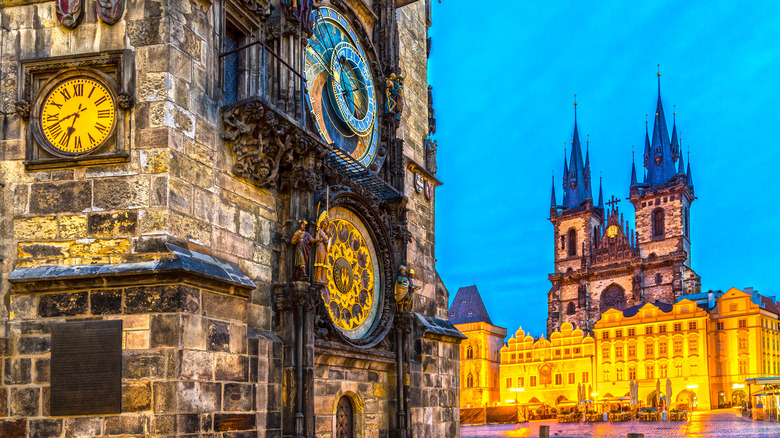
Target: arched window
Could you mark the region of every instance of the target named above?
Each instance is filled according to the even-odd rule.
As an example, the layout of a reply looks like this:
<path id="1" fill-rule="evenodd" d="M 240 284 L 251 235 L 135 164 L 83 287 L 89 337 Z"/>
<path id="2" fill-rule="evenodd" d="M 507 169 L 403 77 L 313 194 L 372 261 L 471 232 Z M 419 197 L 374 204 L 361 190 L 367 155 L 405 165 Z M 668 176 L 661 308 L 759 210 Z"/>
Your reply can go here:
<path id="1" fill-rule="evenodd" d="M 573 302 L 568 303 L 567 312 L 568 315 L 572 315 L 575 314 L 575 306 Z"/>
<path id="2" fill-rule="evenodd" d="M 470 344 L 467 348 L 467 355 L 466 353 L 467 359 L 472 359 L 473 357 L 473 349 L 471 345 Z"/>
<path id="3" fill-rule="evenodd" d="M 689 212 L 687 207 L 684 207 L 683 210 L 684 233 L 686 237 L 689 237 L 690 230 L 689 221 Z"/>
<path id="4" fill-rule="evenodd" d="M 603 313 L 611 308 L 618 310 L 624 310 L 626 303 L 626 298 L 624 289 L 614 283 L 601 293 L 599 309 L 600 313 Z"/>
<path id="5" fill-rule="evenodd" d="M 474 386 L 474 379 L 472 374 L 470 372 L 467 377 L 466 386 L 466 387 L 470 388 Z"/>
<path id="6" fill-rule="evenodd" d="M 655 277 L 655 283 L 656 285 L 660 285 L 662 282 L 662 274 L 658 273 L 657 273 Z"/>
<path id="7" fill-rule="evenodd" d="M 663 208 L 656 208 L 652 213 L 652 232 L 654 237 L 663 236 L 665 232 L 664 213 Z"/>
<path id="8" fill-rule="evenodd" d="M 576 230 L 572 229 L 571 228 L 568 232 L 568 255 L 571 256 L 576 256 L 577 239 L 577 235 Z"/>

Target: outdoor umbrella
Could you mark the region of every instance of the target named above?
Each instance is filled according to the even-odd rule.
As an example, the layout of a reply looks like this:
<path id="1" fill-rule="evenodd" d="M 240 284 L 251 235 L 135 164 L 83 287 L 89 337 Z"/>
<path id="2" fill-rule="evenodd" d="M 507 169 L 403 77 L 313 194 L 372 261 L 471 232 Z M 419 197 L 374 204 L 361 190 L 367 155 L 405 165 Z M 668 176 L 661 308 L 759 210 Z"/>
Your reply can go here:
<path id="1" fill-rule="evenodd" d="M 659 403 L 660 401 L 660 379 L 657 379 L 655 397 L 655 403 L 656 407 Z"/>
<path id="2" fill-rule="evenodd" d="M 579 407 L 579 403 L 583 400 L 582 398 L 581 383 L 578 383 L 577 394 L 577 403 Z"/>
<path id="3" fill-rule="evenodd" d="M 592 389 L 592 385 L 589 384 L 588 387 L 587 399 L 589 400 L 593 400 L 592 396 L 593 392 Z M 589 404 L 590 406 L 590 403 Z"/>
<path id="4" fill-rule="evenodd" d="M 666 383 L 666 398 L 667 410 L 671 408 L 672 398 L 672 392 L 671 381 L 668 377 Z"/>

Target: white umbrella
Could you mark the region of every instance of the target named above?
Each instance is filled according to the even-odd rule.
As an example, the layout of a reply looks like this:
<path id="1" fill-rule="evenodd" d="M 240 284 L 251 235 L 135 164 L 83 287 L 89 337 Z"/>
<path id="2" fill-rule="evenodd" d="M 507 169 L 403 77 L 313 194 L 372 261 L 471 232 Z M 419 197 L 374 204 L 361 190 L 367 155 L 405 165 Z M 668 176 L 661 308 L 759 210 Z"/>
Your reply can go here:
<path id="1" fill-rule="evenodd" d="M 581 383 L 578 383 L 577 392 L 577 403 L 579 404 L 582 400 Z"/>
<path id="2" fill-rule="evenodd" d="M 672 390 L 671 381 L 668 377 L 666 383 L 666 398 L 667 410 L 671 408 L 672 404 Z"/>
<path id="3" fill-rule="evenodd" d="M 587 399 L 590 400 L 594 399 L 593 398 L 593 395 L 592 386 L 590 383 L 588 386 L 588 391 L 587 395 L 588 395 Z"/>
<path id="4" fill-rule="evenodd" d="M 656 388 L 655 399 L 655 403 L 656 407 L 659 403 L 660 401 L 660 379 L 657 379 Z"/>
<path id="5" fill-rule="evenodd" d="M 634 398 L 634 382 L 632 379 L 630 382 L 630 391 L 629 393 L 630 405 L 633 409 L 634 403 L 635 405 Z"/>

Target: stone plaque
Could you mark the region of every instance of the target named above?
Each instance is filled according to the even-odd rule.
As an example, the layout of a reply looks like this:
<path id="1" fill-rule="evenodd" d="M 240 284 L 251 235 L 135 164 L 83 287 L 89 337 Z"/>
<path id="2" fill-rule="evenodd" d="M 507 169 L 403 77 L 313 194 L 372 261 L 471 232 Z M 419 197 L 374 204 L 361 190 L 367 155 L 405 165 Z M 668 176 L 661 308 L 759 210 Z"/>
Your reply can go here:
<path id="1" fill-rule="evenodd" d="M 83 415 L 121 413 L 122 320 L 112 320 L 110 321 L 88 321 L 57 323 L 52 323 L 51 364 L 51 392 L 50 407 L 52 415 Z"/>

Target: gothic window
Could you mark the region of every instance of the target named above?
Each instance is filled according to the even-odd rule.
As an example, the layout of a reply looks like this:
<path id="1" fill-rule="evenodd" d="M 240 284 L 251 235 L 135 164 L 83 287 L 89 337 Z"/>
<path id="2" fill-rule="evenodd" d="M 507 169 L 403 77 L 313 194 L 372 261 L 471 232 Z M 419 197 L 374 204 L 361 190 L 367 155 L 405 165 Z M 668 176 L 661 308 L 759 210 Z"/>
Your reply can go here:
<path id="1" fill-rule="evenodd" d="M 568 232 L 568 255 L 571 256 L 576 256 L 577 236 L 576 230 L 572 229 L 571 228 Z"/>
<path id="2" fill-rule="evenodd" d="M 568 315 L 572 315 L 575 314 L 575 306 L 573 302 L 570 302 L 567 307 L 567 313 Z"/>
<path id="3" fill-rule="evenodd" d="M 472 374 L 470 373 L 469 373 L 466 380 L 466 387 L 470 388 L 474 386 L 474 379 Z"/>
<path id="4" fill-rule="evenodd" d="M 690 232 L 689 219 L 689 211 L 687 207 L 684 207 L 683 210 L 684 233 L 686 237 L 689 237 Z"/>
<path id="5" fill-rule="evenodd" d="M 473 357 L 473 350 L 472 346 L 469 345 L 467 348 L 467 355 L 466 353 L 467 359 L 472 359 Z"/>
<path id="6" fill-rule="evenodd" d="M 237 52 L 223 57 L 223 100 L 224 104 L 230 104 L 239 100 L 240 83 L 242 78 L 243 70 L 241 52 Z M 224 53 L 228 53 L 237 49 L 245 42 L 246 37 L 231 21 L 227 21 L 226 26 L 223 43 Z"/>
<path id="7" fill-rule="evenodd" d="M 665 231 L 664 216 L 664 212 L 663 208 L 656 208 L 652 213 L 652 232 L 654 237 L 664 236 L 663 235 Z"/>
<path id="8" fill-rule="evenodd" d="M 346 396 L 341 396 L 337 405 L 337 418 L 335 438 L 353 438 L 353 408 L 351 400 Z"/>
<path id="9" fill-rule="evenodd" d="M 660 285 L 662 282 L 662 274 L 658 273 L 655 277 L 655 281 L 656 285 Z"/>
<path id="10" fill-rule="evenodd" d="M 599 306 L 600 313 L 603 313 L 611 308 L 618 310 L 624 310 L 626 303 L 625 293 L 622 287 L 613 284 L 606 289 L 600 296 L 600 308 Z"/>

